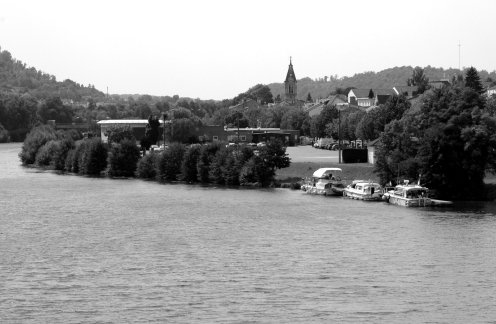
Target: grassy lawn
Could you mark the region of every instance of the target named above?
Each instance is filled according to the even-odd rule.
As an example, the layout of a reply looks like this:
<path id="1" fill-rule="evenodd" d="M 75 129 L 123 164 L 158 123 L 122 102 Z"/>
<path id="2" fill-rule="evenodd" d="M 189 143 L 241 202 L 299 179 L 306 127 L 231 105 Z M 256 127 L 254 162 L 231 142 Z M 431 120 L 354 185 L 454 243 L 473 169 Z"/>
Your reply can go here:
<path id="1" fill-rule="evenodd" d="M 378 181 L 378 177 L 373 172 L 373 165 L 367 163 L 339 164 L 338 161 L 338 151 L 332 151 L 316 149 L 310 146 L 299 146 L 297 147 L 289 147 L 287 151 L 292 161 L 290 167 L 278 170 L 276 173 L 276 180 L 281 183 L 286 182 L 296 182 L 306 177 L 311 177 L 314 171 L 323 167 L 337 167 L 343 170 L 342 178 L 349 183 L 356 179 Z"/>
<path id="2" fill-rule="evenodd" d="M 347 164 L 329 163 L 324 166 L 322 163 L 310 162 L 292 162 L 290 167 L 278 170 L 276 173 L 276 179 L 280 182 L 296 182 L 306 177 L 311 177 L 314 171 L 321 167 L 337 167 L 343 170 L 342 178 L 349 183 L 356 179 L 378 181 L 378 177 L 373 172 L 373 166 L 369 164 L 357 163 L 359 164 Z"/>

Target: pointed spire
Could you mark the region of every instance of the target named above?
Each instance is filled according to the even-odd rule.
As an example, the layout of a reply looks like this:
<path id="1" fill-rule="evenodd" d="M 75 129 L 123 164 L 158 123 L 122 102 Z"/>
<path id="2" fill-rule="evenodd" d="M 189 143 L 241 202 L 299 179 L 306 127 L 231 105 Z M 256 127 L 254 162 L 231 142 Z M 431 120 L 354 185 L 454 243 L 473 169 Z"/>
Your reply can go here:
<path id="1" fill-rule="evenodd" d="M 290 57 L 290 62 L 286 78 L 285 82 L 292 81 L 296 82 L 296 77 L 293 69 L 292 62 L 292 57 Z"/>

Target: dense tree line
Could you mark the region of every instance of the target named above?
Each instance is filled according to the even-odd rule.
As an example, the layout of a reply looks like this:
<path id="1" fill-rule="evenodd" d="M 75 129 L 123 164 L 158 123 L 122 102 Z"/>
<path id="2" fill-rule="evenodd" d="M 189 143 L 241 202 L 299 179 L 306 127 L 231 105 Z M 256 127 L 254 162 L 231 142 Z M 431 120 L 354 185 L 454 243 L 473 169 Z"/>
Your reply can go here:
<path id="1" fill-rule="evenodd" d="M 109 131 L 108 135 L 111 140 L 108 144 L 103 143 L 99 137 L 81 139 L 78 133 L 72 132 L 56 131 L 53 127 L 46 125 L 40 125 L 32 129 L 28 134 L 24 142 L 19 156 L 23 165 L 32 165 L 85 175 L 97 176 L 105 174 L 111 177 L 132 177 L 136 176 L 146 179 L 152 179 L 162 182 L 182 180 L 191 183 L 213 183 L 221 185 L 248 185 L 267 186 L 273 182 L 276 170 L 289 166 L 290 161 L 285 148 L 280 141 L 271 141 L 264 147 L 254 149 L 248 146 L 229 146 L 224 143 L 212 143 L 204 145 L 196 144 L 187 146 L 180 143 L 173 143 L 160 153 L 149 153 L 140 158 L 140 150 L 135 139 L 126 127 L 114 128 Z"/>
<path id="2" fill-rule="evenodd" d="M 450 199 L 484 199 L 484 185 L 483 181 L 486 171 L 496 171 L 496 119 L 494 113 L 494 99 L 487 100 L 480 94 L 481 84 L 476 70 L 472 68 L 467 71 L 464 84 L 457 84 L 439 89 L 428 90 L 422 97 L 421 109 L 404 115 L 400 119 L 396 119 L 387 124 L 381 135 L 376 155 L 377 159 L 376 171 L 383 182 L 394 181 L 398 179 L 420 179 L 421 183 L 437 191 L 440 197 Z"/>
<path id="3" fill-rule="evenodd" d="M 254 149 L 248 146 L 227 146 L 223 143 L 211 143 L 203 145 L 196 144 L 188 146 L 178 143 L 172 143 L 163 153 L 153 153 L 146 155 L 139 161 L 137 175 L 141 178 L 157 180 L 162 182 L 179 180 L 191 183 L 210 183 L 229 186 L 248 185 L 267 186 L 273 182 L 276 170 L 290 166 L 290 161 L 281 142 L 277 141 L 271 141 L 264 147 Z"/>

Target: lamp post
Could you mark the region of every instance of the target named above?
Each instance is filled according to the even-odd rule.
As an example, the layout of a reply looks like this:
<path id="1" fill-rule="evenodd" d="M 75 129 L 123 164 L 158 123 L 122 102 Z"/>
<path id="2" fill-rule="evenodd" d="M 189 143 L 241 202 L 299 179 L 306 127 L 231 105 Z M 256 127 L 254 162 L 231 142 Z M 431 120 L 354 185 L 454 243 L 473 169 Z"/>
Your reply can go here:
<path id="1" fill-rule="evenodd" d="M 341 123 L 340 114 L 341 110 L 348 108 L 348 104 L 346 103 L 344 104 L 340 104 L 336 105 L 336 107 L 338 111 L 338 148 L 339 160 L 339 164 L 343 163 L 342 162 L 342 160 L 341 153 L 342 153 L 341 146 L 341 133 L 340 129 Z"/>
<path id="2" fill-rule="evenodd" d="M 167 123 L 165 123 L 167 116 L 168 115 L 164 112 L 162 116 L 163 116 L 163 140 L 164 150 L 165 148 L 166 135 L 165 128 L 165 124 Z"/>

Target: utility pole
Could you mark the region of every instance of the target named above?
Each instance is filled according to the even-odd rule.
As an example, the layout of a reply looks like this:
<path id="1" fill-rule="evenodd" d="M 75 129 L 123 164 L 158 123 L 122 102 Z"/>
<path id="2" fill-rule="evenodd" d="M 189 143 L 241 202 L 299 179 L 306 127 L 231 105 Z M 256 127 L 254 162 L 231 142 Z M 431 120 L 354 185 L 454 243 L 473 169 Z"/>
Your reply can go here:
<path id="1" fill-rule="evenodd" d="M 340 117 L 340 110 L 338 107 L 338 150 L 339 160 L 339 164 L 341 164 L 341 144 L 340 127 L 341 122 Z"/>
<path id="2" fill-rule="evenodd" d="M 167 116 L 167 115 L 164 111 L 163 116 L 163 141 L 164 149 L 165 149 L 166 133 L 165 128 L 165 124 L 167 123 L 165 123 Z"/>

